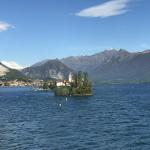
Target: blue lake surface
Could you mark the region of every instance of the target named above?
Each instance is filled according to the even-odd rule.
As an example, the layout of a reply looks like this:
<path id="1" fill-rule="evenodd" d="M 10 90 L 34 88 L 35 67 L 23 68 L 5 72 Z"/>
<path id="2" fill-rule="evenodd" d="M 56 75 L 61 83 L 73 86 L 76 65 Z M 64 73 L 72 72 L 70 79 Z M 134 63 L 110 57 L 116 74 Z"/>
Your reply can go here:
<path id="1" fill-rule="evenodd" d="M 52 92 L 35 91 L 31 88 L 0 88 L 0 150 L 150 150 L 150 85 L 146 84 L 128 85 L 105 85 L 95 86 L 93 91 L 95 96 L 89 97 L 68 97 L 67 102 L 65 97 L 55 97 Z"/>

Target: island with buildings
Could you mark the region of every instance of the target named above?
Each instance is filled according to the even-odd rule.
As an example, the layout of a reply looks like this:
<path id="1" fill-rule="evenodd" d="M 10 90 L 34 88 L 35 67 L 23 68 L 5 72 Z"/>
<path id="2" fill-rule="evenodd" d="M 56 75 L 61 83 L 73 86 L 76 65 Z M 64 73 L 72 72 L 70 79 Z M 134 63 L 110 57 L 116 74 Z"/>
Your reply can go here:
<path id="1" fill-rule="evenodd" d="M 84 73 L 80 71 L 77 73 L 70 73 L 69 76 L 68 80 L 57 81 L 55 86 L 53 90 L 56 96 L 92 96 L 92 86 L 91 82 L 88 77 L 88 74 L 86 72 Z"/>

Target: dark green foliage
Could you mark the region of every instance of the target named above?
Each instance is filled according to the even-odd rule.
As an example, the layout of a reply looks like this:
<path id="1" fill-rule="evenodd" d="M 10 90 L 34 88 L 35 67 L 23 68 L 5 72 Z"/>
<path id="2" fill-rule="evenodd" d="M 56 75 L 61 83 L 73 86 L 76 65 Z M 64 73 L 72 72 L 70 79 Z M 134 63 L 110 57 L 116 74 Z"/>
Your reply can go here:
<path id="1" fill-rule="evenodd" d="M 46 90 L 47 89 L 49 89 L 49 87 L 47 83 L 48 82 L 44 82 L 44 83 L 42 88 Z"/>
<path id="2" fill-rule="evenodd" d="M 88 77 L 88 73 L 86 72 L 82 73 L 84 72 L 79 71 L 78 73 L 74 75 L 75 79 L 74 80 L 74 85 L 73 83 L 74 86 L 72 88 L 72 94 L 71 92 L 72 95 L 77 94 L 83 95 L 86 94 L 91 94 L 92 92 L 92 87 L 91 82 L 90 82 Z"/>
<path id="3" fill-rule="evenodd" d="M 73 75 L 74 82 L 71 83 L 71 87 L 77 87 L 78 83 L 78 76 L 75 72 Z"/>
<path id="4" fill-rule="evenodd" d="M 53 84 L 54 85 L 49 85 L 50 90 L 51 89 L 55 89 L 56 86 Z"/>
<path id="5" fill-rule="evenodd" d="M 70 94 L 70 87 L 56 87 L 54 90 L 56 96 L 69 96 Z"/>
<path id="6" fill-rule="evenodd" d="M 4 84 L 4 86 L 9 86 L 9 83 L 6 81 Z"/>
<path id="7" fill-rule="evenodd" d="M 86 72 L 84 72 L 84 73 L 80 71 L 79 73 L 78 71 L 77 80 L 77 86 L 75 87 L 79 87 L 78 88 L 83 90 L 84 89 L 91 88 L 91 83 L 88 77 L 88 73 Z"/>

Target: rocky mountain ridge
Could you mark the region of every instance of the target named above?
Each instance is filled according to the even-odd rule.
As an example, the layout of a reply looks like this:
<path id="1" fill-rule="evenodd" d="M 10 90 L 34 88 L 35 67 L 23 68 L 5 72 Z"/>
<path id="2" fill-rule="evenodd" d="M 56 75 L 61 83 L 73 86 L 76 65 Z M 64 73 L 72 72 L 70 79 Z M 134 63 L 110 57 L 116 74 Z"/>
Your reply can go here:
<path id="1" fill-rule="evenodd" d="M 98 82 L 141 82 L 150 81 L 150 50 L 146 50 L 142 52 L 129 52 L 123 49 L 118 50 L 114 49 L 110 50 L 106 50 L 102 52 L 94 54 L 95 55 L 88 56 L 68 57 L 61 60 L 62 62 L 71 68 L 73 68 L 77 71 L 80 70 L 88 72 L 93 81 Z"/>
<path id="2" fill-rule="evenodd" d="M 30 67 L 26 68 L 22 70 L 23 75 L 25 75 L 27 77 L 35 79 L 51 79 L 49 78 L 56 79 L 61 79 L 65 78 L 64 79 L 68 78 L 69 73 L 73 71 L 73 70 L 68 67 L 61 62 L 57 59 L 53 59 L 55 60 L 48 60 L 41 62 L 35 64 Z"/>
<path id="3" fill-rule="evenodd" d="M 1 63 L 0 64 L 0 74 L 1 76 L 5 76 L 9 74 L 11 75 L 13 71 L 13 75 L 15 78 L 15 73 L 19 74 L 28 78 L 37 79 L 60 79 L 65 78 L 67 79 L 70 72 L 77 71 L 83 71 L 88 72 L 92 80 L 97 83 L 100 82 L 100 83 L 107 82 L 105 83 L 117 82 L 121 82 L 125 83 L 132 82 L 150 82 L 150 50 L 146 50 L 142 52 L 130 52 L 126 50 L 122 49 L 117 50 L 115 49 L 110 49 L 112 50 L 107 50 L 94 54 L 90 56 L 79 56 L 75 57 L 73 56 L 61 59 L 61 60 L 56 59 L 52 60 L 48 59 L 44 60 L 33 65 L 16 72 L 16 70 L 8 67 Z"/>

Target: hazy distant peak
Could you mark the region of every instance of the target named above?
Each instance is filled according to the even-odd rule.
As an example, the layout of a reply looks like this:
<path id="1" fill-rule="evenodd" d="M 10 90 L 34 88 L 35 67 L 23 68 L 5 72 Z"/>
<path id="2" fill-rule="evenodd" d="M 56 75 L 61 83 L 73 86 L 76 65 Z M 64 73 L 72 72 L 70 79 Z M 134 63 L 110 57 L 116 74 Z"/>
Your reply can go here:
<path id="1" fill-rule="evenodd" d="M 109 52 L 113 52 L 111 51 L 118 52 L 128 52 L 129 53 L 127 50 L 120 48 L 121 49 L 109 48 L 107 49 L 105 49 L 104 52 L 106 51 Z"/>
<path id="2" fill-rule="evenodd" d="M 108 49 L 103 50 L 105 51 L 118 51 L 118 49 L 112 48 L 108 48 Z"/>
<path id="3" fill-rule="evenodd" d="M 24 69 L 23 68 L 22 66 L 13 61 L 2 61 L 1 63 L 7 67 L 11 69 L 20 70 Z"/>
<path id="4" fill-rule="evenodd" d="M 144 50 L 143 53 L 150 53 L 150 50 Z"/>
<path id="5" fill-rule="evenodd" d="M 119 49 L 119 51 L 130 53 L 130 52 L 125 49 Z"/>

